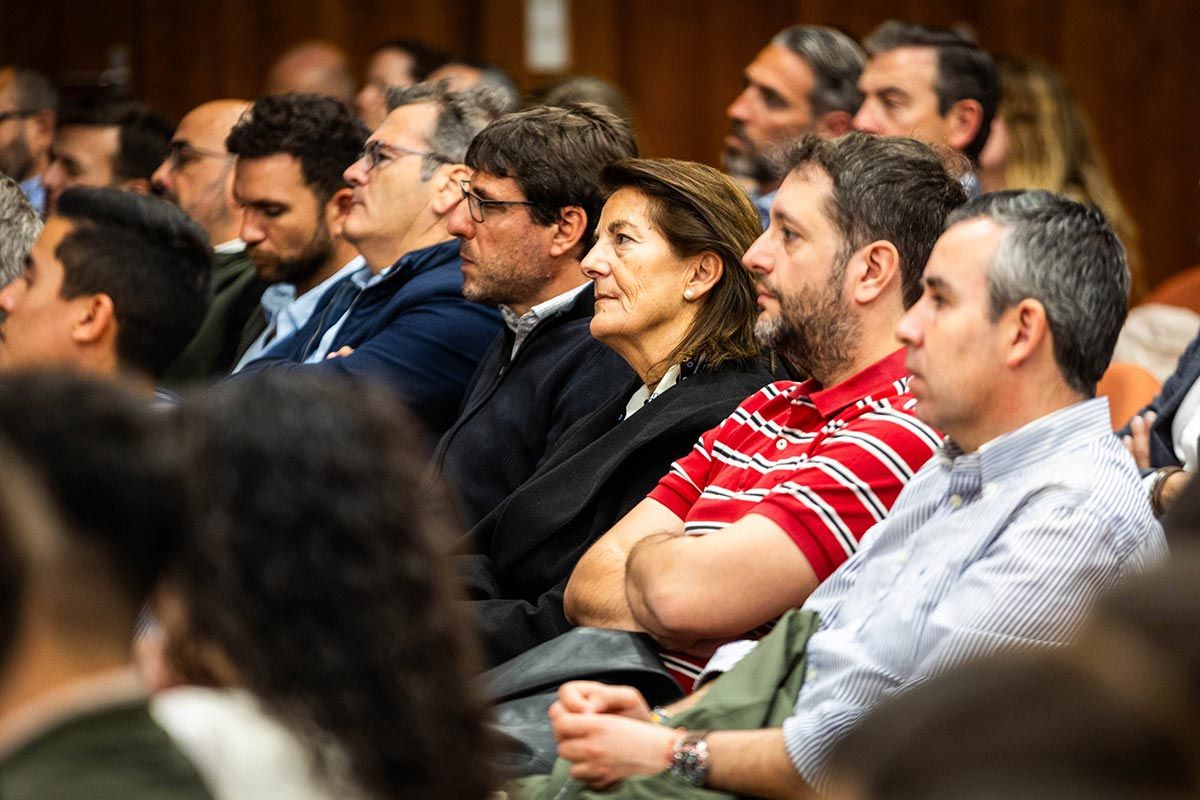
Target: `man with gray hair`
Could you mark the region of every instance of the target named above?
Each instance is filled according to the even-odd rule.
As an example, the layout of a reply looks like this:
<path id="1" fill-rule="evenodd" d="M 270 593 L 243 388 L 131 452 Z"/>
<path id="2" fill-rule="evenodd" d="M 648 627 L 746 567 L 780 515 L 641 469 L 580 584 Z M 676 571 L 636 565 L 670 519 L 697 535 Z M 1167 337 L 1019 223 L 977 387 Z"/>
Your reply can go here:
<path id="1" fill-rule="evenodd" d="M 24 67 L 0 66 L 0 172 L 16 179 L 39 215 L 45 212 L 45 189 L 41 178 L 49 165 L 56 123 L 58 95 L 51 83 L 42 74 Z"/>
<path id="2" fill-rule="evenodd" d="M 25 270 L 27 258 L 42 227 L 40 218 L 15 180 L 9 177 L 0 175 L 0 287 L 4 286 L 21 276 Z"/>
<path id="3" fill-rule="evenodd" d="M 865 61 L 864 53 L 852 39 L 833 28 L 797 25 L 779 32 L 744 71 L 742 91 L 725 112 L 731 124 L 722 155 L 725 172 L 747 184 L 765 230 L 769 223 L 770 205 L 785 175 L 773 156 L 785 145 L 809 133 L 832 138 L 848 132 L 861 99 L 857 85 Z"/>
<path id="4" fill-rule="evenodd" d="M 472 174 L 465 162 L 467 149 L 475 135 L 500 114 L 494 95 L 486 90 L 450 91 L 442 84 L 425 83 L 390 93 L 389 114 L 368 140 L 362 154 L 343 174 L 352 189 L 350 209 L 343 222 L 343 237 L 358 249 L 366 265 L 324 295 L 307 322 L 290 339 L 298 346 L 285 354 L 273 349 L 266 357 L 247 365 L 243 373 L 272 369 L 313 371 L 383 380 L 394 386 L 435 435 L 444 432 L 454 420 L 471 376 L 502 325 L 499 312 L 493 307 L 467 301 L 462 294 L 463 277 L 458 244 L 447 228 L 451 214 L 462 200 L 461 182 Z"/>
<path id="5" fill-rule="evenodd" d="M 571 774 L 598 788 L 635 775 L 614 796 L 653 796 L 644 784 L 665 770 L 693 785 L 760 797 L 801 797 L 830 790 L 829 757 L 834 746 L 877 704 L 963 661 L 1003 649 L 1056 647 L 1072 639 L 1092 601 L 1122 578 L 1163 560 L 1167 549 L 1131 458 L 1111 432 L 1107 400 L 1094 396 L 1125 315 L 1129 278 L 1121 243 L 1098 212 L 1045 192 L 1002 192 L 982 197 L 953 213 L 926 266 L 923 296 L 898 324 L 895 334 L 905 345 L 917 415 L 949 435 L 937 454 L 902 490 L 888 517 L 869 530 L 856 554 L 757 646 L 741 641 L 717 650 L 705 672 L 725 672 L 687 709 L 663 711 L 656 726 L 639 695 L 626 688 L 584 683 L 565 684 L 551 713 L 561 757 L 575 763 Z M 799 686 L 790 715 L 752 730 L 691 731 L 707 709 L 734 686 L 782 700 L 762 678 L 782 674 L 780 685 Z M 816 631 L 805 637 L 795 623 L 816 613 Z M 804 648 L 807 660 L 788 657 Z"/>

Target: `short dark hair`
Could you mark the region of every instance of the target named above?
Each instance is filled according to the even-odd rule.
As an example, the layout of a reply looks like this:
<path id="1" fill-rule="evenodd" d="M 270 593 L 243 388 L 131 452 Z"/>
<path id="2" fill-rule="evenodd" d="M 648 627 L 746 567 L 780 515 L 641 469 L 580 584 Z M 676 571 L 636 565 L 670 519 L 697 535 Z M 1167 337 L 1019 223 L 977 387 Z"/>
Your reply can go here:
<path id="1" fill-rule="evenodd" d="M 354 797 L 484 798 L 489 786 L 484 704 L 477 693 L 472 620 L 456 597 L 443 547 L 459 535 L 440 486 L 426 489 L 421 427 L 387 388 L 313 375 L 267 373 L 218 385 L 182 408 L 182 441 L 186 462 L 194 470 L 187 540 L 167 584 L 183 600 L 186 636 L 231 660 L 241 684 L 301 736 L 319 763 L 332 742 L 339 753 L 335 761 L 359 785 Z"/>
<path id="2" fill-rule="evenodd" d="M 204 231 L 180 209 L 163 200 L 110 188 L 77 187 L 62 192 L 55 213 L 75 225 L 59 244 L 55 254 L 63 266 L 62 298 L 103 293 L 112 299 L 117 325 L 116 355 L 123 366 L 137 370 L 157 381 L 196 333 L 211 303 L 212 248 Z"/>
<path id="3" fill-rule="evenodd" d="M 1096 384 L 1107 369 L 1126 315 L 1131 280 L 1122 244 L 1099 210 L 1042 190 L 1007 190 L 980 196 L 950 215 L 946 226 L 980 217 L 989 219 L 1006 230 L 987 277 L 993 320 L 1026 297 L 1038 300 L 1045 309 L 1052 337 L 1055 361 L 1069 386 L 1086 397 L 1094 396 Z"/>
<path id="4" fill-rule="evenodd" d="M 23 371 L 0 377 L 0 437 L 25 461 L 42 485 L 61 518 L 74 556 L 99 564 L 105 572 L 89 576 L 97 582 L 96 588 L 77 587 L 84 597 L 105 587 L 124 608 L 95 610 L 113 613 L 117 618 L 102 621 L 132 630 L 133 621 L 169 557 L 184 519 L 183 477 L 174 451 L 163 437 L 163 413 L 110 382 L 103 382 L 68 373 Z"/>
<path id="5" fill-rule="evenodd" d="M 302 93 L 286 93 L 261 97 L 246 111 L 227 137 L 226 146 L 228 152 L 242 158 L 262 158 L 278 154 L 286 154 L 298 159 L 304 179 L 322 206 L 339 190 L 348 186 L 342 174 L 359 156 L 370 132 L 358 117 L 343 103 L 327 95 Z"/>
<path id="6" fill-rule="evenodd" d="M 983 113 L 979 131 L 963 152 L 975 164 L 986 143 L 999 101 L 999 85 L 995 65 L 990 55 L 967 37 L 956 31 L 892 20 L 881 24 L 864 42 L 868 55 L 873 56 L 904 47 L 926 47 L 934 49 L 937 55 L 938 74 L 934 89 L 938 99 L 939 114 L 945 116 L 956 102 L 966 99 L 974 99 L 980 103 Z"/>
<path id="7" fill-rule="evenodd" d="M 401 51 L 409 55 L 413 62 L 411 70 L 414 82 L 423 82 L 429 74 L 439 67 L 448 62 L 450 56 L 441 50 L 425 42 L 410 38 L 397 38 L 383 42 L 372 50 L 372 55 L 391 50 Z"/>
<path id="8" fill-rule="evenodd" d="M 76 104 L 64 109 L 58 118 L 58 127 L 83 126 L 118 128 L 118 149 L 113 165 L 113 173 L 116 180 L 149 179 L 167 156 L 175 126 L 163 117 L 152 112 L 140 103 L 94 100 L 89 102 Z"/>
<path id="9" fill-rule="evenodd" d="M 788 174 L 814 165 L 831 177 L 833 188 L 827 213 L 843 238 L 842 262 L 873 240 L 890 241 L 900 254 L 903 302 L 906 308 L 914 304 L 922 294 L 922 275 L 931 250 L 943 230 L 947 215 L 966 201 L 966 193 L 959 178 L 950 171 L 934 148 L 909 138 L 872 136 L 856 131 L 832 140 L 809 135 L 785 152 L 784 163 Z"/>
<path id="10" fill-rule="evenodd" d="M 564 206 L 581 206 L 587 214 L 587 226 L 580 243 L 584 252 L 590 248 L 605 198 L 600 179 L 601 170 L 614 162 L 638 157 L 638 149 L 629 123 L 607 110 L 595 104 L 574 104 L 562 107 L 541 106 L 500 117 L 476 136 L 465 155 L 468 167 L 502 178 L 513 178 L 532 205 L 530 212 L 535 221 L 547 225 L 557 220 Z"/>
<path id="11" fill-rule="evenodd" d="M 701 307 L 689 331 L 664 362 L 671 365 L 694 359 L 711 368 L 728 361 L 750 358 L 761 351 L 753 329 L 758 312 L 753 278 L 741 258 L 762 232 L 760 219 L 744 190 L 724 173 L 699 163 L 669 159 L 640 159 L 618 162 L 605 168 L 601 176 L 608 194 L 627 187 L 648 198 L 650 222 L 667 240 L 673 254 L 682 259 L 711 251 L 723 262 L 722 278 L 700 301 Z"/>

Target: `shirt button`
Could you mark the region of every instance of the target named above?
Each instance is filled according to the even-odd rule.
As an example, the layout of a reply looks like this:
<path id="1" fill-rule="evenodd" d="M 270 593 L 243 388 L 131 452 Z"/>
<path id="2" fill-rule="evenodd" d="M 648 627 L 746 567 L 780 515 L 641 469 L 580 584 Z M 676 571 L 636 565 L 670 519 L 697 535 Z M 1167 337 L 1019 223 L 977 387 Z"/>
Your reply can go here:
<path id="1" fill-rule="evenodd" d="M 782 450 L 786 448 L 787 444 L 785 440 L 778 440 L 776 444 L 777 449 Z"/>
<path id="2" fill-rule="evenodd" d="M 963 502 L 963 498 L 957 494 L 953 494 L 949 499 L 951 506 L 956 509 L 960 507 Z"/>

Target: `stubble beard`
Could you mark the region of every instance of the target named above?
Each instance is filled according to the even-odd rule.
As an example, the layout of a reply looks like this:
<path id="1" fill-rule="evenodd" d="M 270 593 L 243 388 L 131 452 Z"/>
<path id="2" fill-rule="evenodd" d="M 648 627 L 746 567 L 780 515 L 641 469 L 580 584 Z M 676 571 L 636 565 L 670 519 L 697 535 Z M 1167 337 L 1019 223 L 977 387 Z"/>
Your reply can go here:
<path id="1" fill-rule="evenodd" d="M 778 314 L 771 316 L 760 316 L 755 325 L 755 334 L 761 345 L 775 350 L 789 362 L 796 371 L 827 386 L 830 378 L 841 373 L 852 361 L 852 354 L 862 326 L 847 307 L 841 286 L 845 270 L 838 270 L 831 282 L 818 291 L 808 291 L 798 295 L 775 294 L 779 307 Z"/>

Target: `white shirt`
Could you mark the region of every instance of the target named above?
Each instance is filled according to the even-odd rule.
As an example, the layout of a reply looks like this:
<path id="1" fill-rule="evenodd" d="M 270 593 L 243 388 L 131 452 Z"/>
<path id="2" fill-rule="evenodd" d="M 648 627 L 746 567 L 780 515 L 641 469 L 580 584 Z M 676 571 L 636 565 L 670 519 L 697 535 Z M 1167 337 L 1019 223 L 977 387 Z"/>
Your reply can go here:
<path id="1" fill-rule="evenodd" d="M 520 346 L 527 337 L 536 327 L 539 322 L 548 317 L 569 306 L 579 294 L 592 285 L 590 281 L 532 307 L 523 315 L 519 316 L 507 306 L 501 305 L 499 309 L 506 326 L 516 335 L 510 354 L 510 360 L 515 357 Z"/>
<path id="2" fill-rule="evenodd" d="M 229 254 L 238 253 L 244 251 L 246 246 L 243 240 L 236 238 L 217 245 L 213 248 L 215 254 Z"/>
<path id="3" fill-rule="evenodd" d="M 669 368 L 659 381 L 652 392 L 648 386 L 641 387 L 631 398 L 627 404 L 625 412 L 624 419 L 628 419 L 639 410 L 673 386 L 678 382 L 681 374 L 681 365 L 677 364 Z"/>

